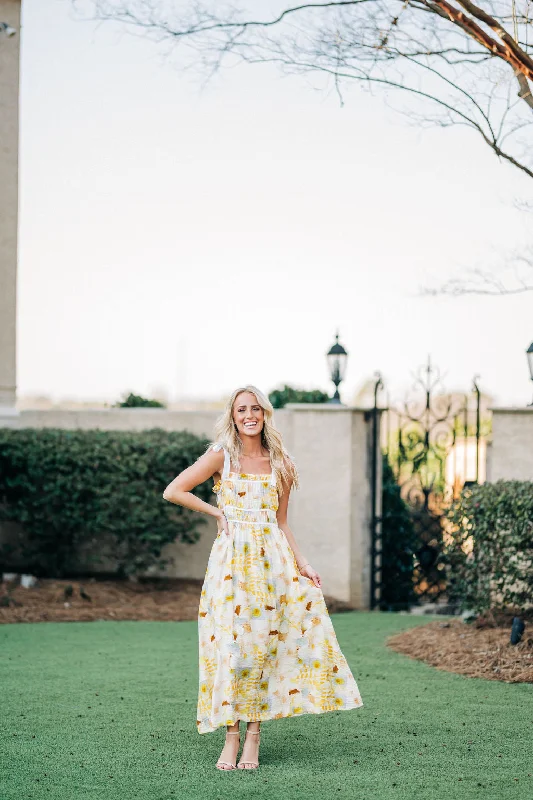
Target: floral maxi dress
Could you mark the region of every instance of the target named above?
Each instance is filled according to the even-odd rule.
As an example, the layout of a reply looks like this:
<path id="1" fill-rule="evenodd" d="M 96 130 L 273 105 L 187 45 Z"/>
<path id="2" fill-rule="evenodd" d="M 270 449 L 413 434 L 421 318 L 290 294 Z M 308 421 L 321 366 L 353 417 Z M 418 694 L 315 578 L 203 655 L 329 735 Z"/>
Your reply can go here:
<path id="1" fill-rule="evenodd" d="M 199 685 L 197 727 L 199 733 L 212 732 L 221 726 L 232 725 L 238 720 L 260 721 L 300 715 L 358 708 L 363 705 L 357 684 L 340 649 L 321 589 L 300 573 L 292 549 L 277 523 L 278 496 L 274 474 L 257 475 L 231 472 L 228 453 L 224 450 L 225 461 L 221 480 L 214 487 L 218 503 L 227 518 L 230 535 L 219 533 L 212 546 L 200 599 L 198 622 L 199 644 Z"/>

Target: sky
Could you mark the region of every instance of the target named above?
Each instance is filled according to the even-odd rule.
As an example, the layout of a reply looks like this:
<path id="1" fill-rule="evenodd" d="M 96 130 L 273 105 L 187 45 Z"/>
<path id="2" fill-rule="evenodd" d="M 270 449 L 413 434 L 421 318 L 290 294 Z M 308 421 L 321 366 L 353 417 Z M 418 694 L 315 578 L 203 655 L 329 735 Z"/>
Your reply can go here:
<path id="1" fill-rule="evenodd" d="M 244 66 L 223 72 L 204 88 L 200 75 L 179 68 L 151 41 L 76 18 L 70 0 L 24 0 L 21 69 L 20 236 L 18 299 L 18 394 L 113 402 L 129 391 L 145 395 L 164 393 L 170 401 L 192 398 L 220 398 L 241 384 L 254 383 L 267 392 L 282 384 L 331 390 L 325 356 L 337 330 L 349 354 L 342 399 L 350 403 L 363 383 L 379 370 L 392 398 L 412 384 L 412 373 L 429 358 L 442 369 L 446 389 L 469 391 L 474 374 L 497 405 L 525 405 L 532 400 L 525 351 L 533 338 L 533 293 L 500 298 L 423 296 L 422 287 L 441 284 L 468 268 L 497 266 L 508 251 L 532 242 L 531 222 L 514 208 L 514 200 L 531 198 L 532 182 L 498 160 L 475 134 L 465 128 L 421 129 L 409 124 L 379 97 L 351 89 L 342 108 L 333 92 L 318 89 L 308 77 L 283 77 L 271 66 Z"/>

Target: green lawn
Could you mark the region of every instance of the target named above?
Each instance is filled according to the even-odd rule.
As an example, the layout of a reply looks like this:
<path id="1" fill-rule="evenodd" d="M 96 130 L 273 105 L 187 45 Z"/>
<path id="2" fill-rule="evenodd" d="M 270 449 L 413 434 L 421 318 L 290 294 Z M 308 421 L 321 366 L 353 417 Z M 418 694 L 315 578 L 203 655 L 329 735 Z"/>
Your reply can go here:
<path id="1" fill-rule="evenodd" d="M 199 735 L 196 730 L 197 656 L 197 623 L 118 622 L 0 625 L 0 683 L 2 691 L 0 718 L 0 800 L 23 800 L 27 798 L 130 800 L 277 798 L 284 800 L 334 797 L 361 800 L 440 800 L 468 798 L 532 800 L 533 792 L 533 712 L 533 685 L 510 685 L 452 675 L 386 650 L 384 642 L 387 635 L 430 620 L 400 615 L 373 613 L 332 614 L 339 641 L 356 677 L 365 704 L 362 709 L 267 722 L 262 725 L 261 766 L 257 772 L 219 772 L 214 769 L 225 731 Z"/>

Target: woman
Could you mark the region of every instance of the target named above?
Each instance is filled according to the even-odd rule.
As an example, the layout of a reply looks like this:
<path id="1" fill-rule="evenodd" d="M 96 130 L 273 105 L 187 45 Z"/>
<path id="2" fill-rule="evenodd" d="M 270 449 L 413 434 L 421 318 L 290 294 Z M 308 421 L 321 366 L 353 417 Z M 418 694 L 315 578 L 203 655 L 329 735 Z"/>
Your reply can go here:
<path id="1" fill-rule="evenodd" d="M 199 688 L 197 730 L 202 734 L 226 725 L 226 741 L 216 768 L 234 770 L 240 742 L 239 720 L 248 722 L 239 769 L 257 769 L 261 721 L 304 714 L 356 708 L 363 706 L 357 684 L 340 649 L 322 594 L 320 575 L 304 557 L 286 520 L 291 486 L 298 486 L 298 473 L 273 423 L 273 408 L 268 399 L 253 385 L 235 390 L 216 426 L 216 443 L 209 446 L 208 451 L 170 483 L 163 495 L 166 500 L 216 517 L 218 530 L 209 558 L 199 606 Z M 194 496 L 190 491 L 210 477 L 214 477 L 218 508 Z"/>

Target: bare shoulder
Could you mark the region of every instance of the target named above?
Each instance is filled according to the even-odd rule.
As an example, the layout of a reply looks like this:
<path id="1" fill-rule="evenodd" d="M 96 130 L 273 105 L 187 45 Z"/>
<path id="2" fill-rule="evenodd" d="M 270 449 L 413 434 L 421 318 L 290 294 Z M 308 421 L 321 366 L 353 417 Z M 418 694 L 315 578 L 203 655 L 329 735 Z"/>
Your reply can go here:
<path id="1" fill-rule="evenodd" d="M 224 462 L 224 451 L 222 447 L 216 450 L 214 445 L 211 445 L 208 450 L 201 455 L 196 460 L 186 471 L 195 477 L 204 480 L 222 471 Z"/>
<path id="2" fill-rule="evenodd" d="M 213 466 L 215 472 L 220 471 L 224 463 L 224 451 L 222 445 L 215 443 L 209 447 L 209 449 L 197 460 Z"/>
<path id="3" fill-rule="evenodd" d="M 215 450 L 212 445 L 208 450 L 201 455 L 195 462 L 181 472 L 169 485 L 165 491 L 170 493 L 176 490 L 188 492 L 192 491 L 194 488 L 223 470 L 224 456 L 223 449 Z"/>

